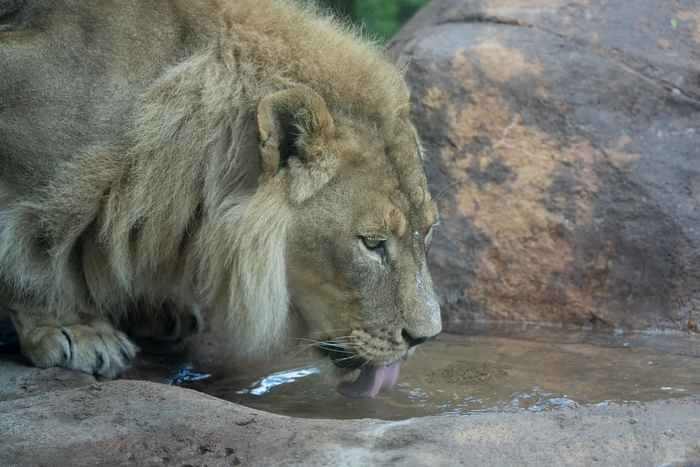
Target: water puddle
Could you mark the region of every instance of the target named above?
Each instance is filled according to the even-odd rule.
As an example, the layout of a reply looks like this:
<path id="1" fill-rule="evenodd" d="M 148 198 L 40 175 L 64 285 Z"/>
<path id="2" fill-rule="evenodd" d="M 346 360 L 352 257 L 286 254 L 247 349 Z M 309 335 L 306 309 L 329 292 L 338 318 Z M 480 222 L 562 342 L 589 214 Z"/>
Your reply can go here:
<path id="1" fill-rule="evenodd" d="M 420 350 L 403 365 L 397 386 L 391 390 L 382 390 L 375 399 L 354 400 L 343 397 L 335 388 L 336 382 L 326 380 L 310 357 L 290 355 L 270 363 L 241 365 L 219 354 L 211 353 L 175 367 L 168 360 L 150 359 L 136 371 L 141 374 L 160 375 L 160 380 L 261 410 L 296 417 L 343 419 L 358 418 L 374 418 L 396 420 L 429 415 L 458 415 L 503 412 L 536 412 L 568 407 L 634 403 L 700 394 L 700 336 L 626 334 L 568 333 L 538 341 L 490 336 L 466 336 L 446 335 L 422 345 Z"/>

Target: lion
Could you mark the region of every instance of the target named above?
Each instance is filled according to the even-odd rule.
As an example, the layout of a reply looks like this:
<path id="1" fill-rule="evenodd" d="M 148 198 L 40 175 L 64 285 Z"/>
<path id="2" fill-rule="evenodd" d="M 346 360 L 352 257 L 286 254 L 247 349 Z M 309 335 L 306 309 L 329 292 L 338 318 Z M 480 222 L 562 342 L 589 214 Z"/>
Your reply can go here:
<path id="1" fill-rule="evenodd" d="M 340 387 L 350 397 L 372 396 L 397 382 L 400 362 L 441 330 L 440 308 L 425 261 L 438 215 L 423 169 L 424 154 L 409 115 L 409 93 L 401 69 L 373 41 L 314 6 L 276 0 L 5 0 L 0 7 L 0 303 L 17 329 L 23 354 L 37 367 L 58 366 L 111 378 L 128 369 L 138 350 L 133 338 L 181 340 L 202 328 L 202 313 L 218 323 L 241 359 L 279 352 L 293 342 L 311 343 L 319 357 L 348 373 L 361 367 L 357 382 Z"/>

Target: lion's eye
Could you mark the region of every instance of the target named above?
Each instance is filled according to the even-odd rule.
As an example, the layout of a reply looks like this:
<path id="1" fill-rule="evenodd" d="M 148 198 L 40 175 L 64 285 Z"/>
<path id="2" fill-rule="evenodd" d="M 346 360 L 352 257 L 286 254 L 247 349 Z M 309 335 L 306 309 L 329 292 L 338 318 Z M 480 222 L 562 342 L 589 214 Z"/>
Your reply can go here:
<path id="1" fill-rule="evenodd" d="M 368 249 L 382 254 L 385 250 L 386 244 L 386 240 L 382 238 L 376 237 L 361 237 L 362 242 L 364 246 Z"/>
<path id="2" fill-rule="evenodd" d="M 425 241 L 426 251 L 428 250 L 432 241 L 433 231 L 433 226 L 430 226 L 425 235 Z"/>
<path id="3" fill-rule="evenodd" d="M 426 231 L 425 238 L 426 243 L 429 243 L 432 237 L 433 233 L 433 226 L 430 226 L 428 230 Z"/>

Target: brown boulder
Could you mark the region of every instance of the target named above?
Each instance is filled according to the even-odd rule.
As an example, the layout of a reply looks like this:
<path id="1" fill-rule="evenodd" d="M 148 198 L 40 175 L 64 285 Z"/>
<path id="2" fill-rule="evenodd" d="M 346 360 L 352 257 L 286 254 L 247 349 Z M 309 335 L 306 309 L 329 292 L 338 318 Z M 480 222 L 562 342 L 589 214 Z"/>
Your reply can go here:
<path id="1" fill-rule="evenodd" d="M 631 329 L 655 327 L 686 328 L 698 321 L 700 298 L 700 8 L 695 0 L 544 0 L 535 2 L 472 0 L 437 0 L 421 11 L 389 45 L 408 62 L 407 78 L 412 89 L 413 114 L 430 160 L 426 168 L 433 192 L 439 199 L 443 227 L 436 231 L 430 267 L 443 305 L 446 330 L 459 331 L 473 320 L 522 321 L 569 324 L 604 323 Z"/>

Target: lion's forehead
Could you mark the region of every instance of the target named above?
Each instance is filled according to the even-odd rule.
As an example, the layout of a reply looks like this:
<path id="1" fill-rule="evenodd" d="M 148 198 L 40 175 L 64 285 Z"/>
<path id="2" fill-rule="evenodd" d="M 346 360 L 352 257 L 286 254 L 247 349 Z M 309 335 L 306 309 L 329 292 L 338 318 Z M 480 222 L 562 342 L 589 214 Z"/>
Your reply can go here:
<path id="1" fill-rule="evenodd" d="M 398 201 L 403 199 L 404 210 L 426 218 L 434 218 L 438 212 L 430 194 L 422 162 L 421 150 L 416 141 L 413 137 L 402 145 L 400 150 L 387 151 L 387 161 L 392 167 L 391 171 L 395 178 L 395 190 L 393 197 Z M 432 223 L 435 219 L 429 219 L 427 223 Z"/>
<path id="2" fill-rule="evenodd" d="M 384 210 L 384 220 L 395 233 L 402 233 L 407 229 L 422 229 L 434 223 L 437 217 L 437 207 L 430 194 L 424 170 L 420 145 L 415 132 L 410 125 L 400 121 L 396 121 L 382 130 L 376 128 L 346 125 L 341 152 L 345 154 L 349 170 L 355 173 L 353 181 L 365 187 L 364 193 L 372 193 L 374 198 L 380 197 L 388 201 L 388 209 Z"/>
<path id="3" fill-rule="evenodd" d="M 430 224 L 434 222 L 437 212 L 436 205 L 430 193 L 420 157 L 420 154 L 416 153 L 413 157 L 404 157 L 403 160 L 394 160 L 394 164 L 397 181 L 394 197 L 398 200 L 403 200 L 404 210 L 420 218 L 420 221 Z"/>
<path id="4" fill-rule="evenodd" d="M 394 159 L 389 158 L 389 163 L 393 166 L 391 170 L 384 170 L 384 183 L 379 184 L 388 203 L 389 209 L 385 210 L 386 220 L 392 231 L 401 236 L 408 229 L 421 231 L 436 221 L 437 215 L 437 206 L 430 193 L 418 154 L 413 162 L 404 160 L 399 163 Z"/>
<path id="5" fill-rule="evenodd" d="M 396 230 L 392 229 L 400 235 L 408 228 L 421 230 L 435 222 L 437 215 L 437 207 L 428 190 L 426 185 L 413 185 L 408 187 L 403 186 L 393 191 L 389 198 L 392 207 L 389 211 L 389 220 L 391 224 L 396 226 Z"/>

